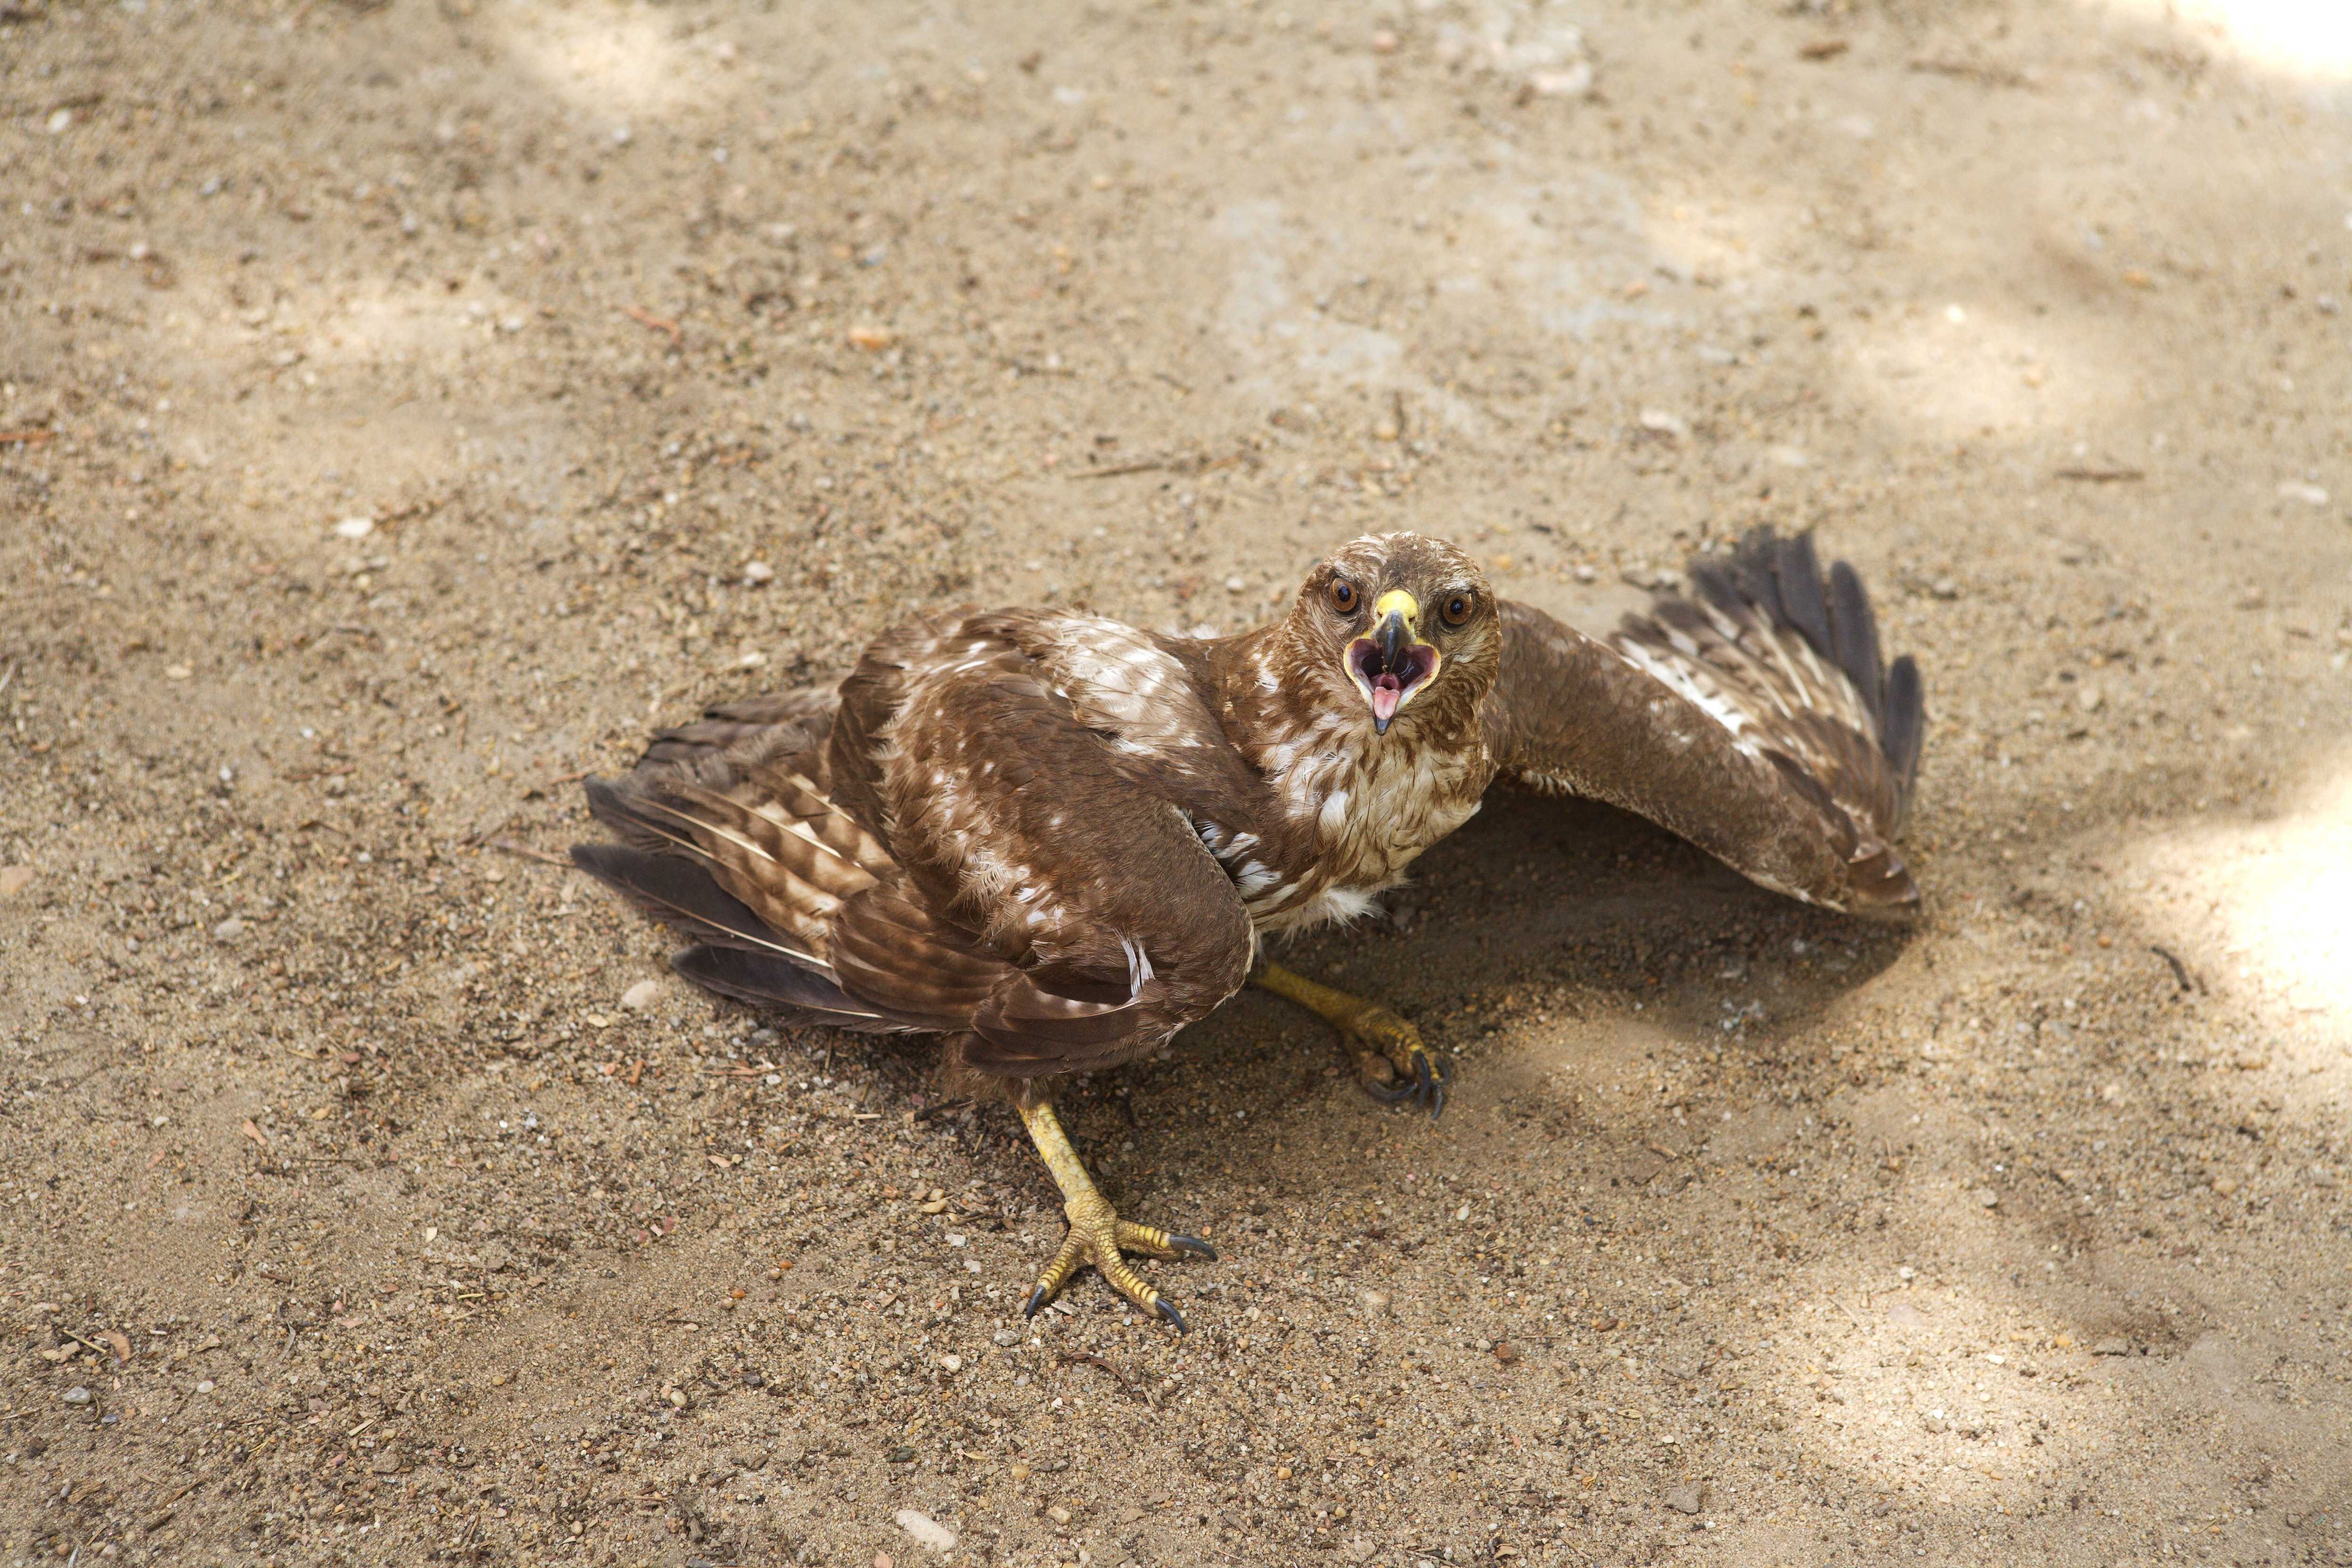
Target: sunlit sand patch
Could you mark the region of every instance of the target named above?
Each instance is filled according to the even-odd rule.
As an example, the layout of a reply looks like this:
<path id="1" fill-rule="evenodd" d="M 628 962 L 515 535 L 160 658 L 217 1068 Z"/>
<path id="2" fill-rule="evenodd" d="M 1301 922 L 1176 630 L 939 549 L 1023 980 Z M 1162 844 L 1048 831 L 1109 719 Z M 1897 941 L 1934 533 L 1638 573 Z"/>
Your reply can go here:
<path id="1" fill-rule="evenodd" d="M 1885 314 L 1853 339 L 1851 391 L 1883 405 L 1891 417 L 1953 437 L 1976 435 L 1989 427 L 2006 433 L 2074 421 L 2078 416 L 2117 400 L 2127 391 L 2085 354 L 2071 353 L 2027 322 L 1982 301 L 1920 301 L 1911 310 Z"/>
<path id="2" fill-rule="evenodd" d="M 2188 29 L 2252 65 L 2317 83 L 2352 81 L 2352 7 L 2336 0 L 2126 0 L 2126 9 Z"/>
<path id="3" fill-rule="evenodd" d="M 2139 854 L 2151 898 L 2143 918 L 2152 934 L 2184 958 L 2210 965 L 2223 984 L 2246 993 L 2287 1036 L 2315 1052 L 2314 1067 L 2326 1065 L 2340 1054 L 2327 1047 L 2352 1043 L 2352 757 L 2340 757 L 2318 773 L 2325 782 L 2276 820 L 2184 829 L 2151 842 Z"/>
<path id="4" fill-rule="evenodd" d="M 658 114 L 709 99 L 711 85 L 706 54 L 674 37 L 671 14 L 642 7 L 599 5 L 562 7 L 520 4 L 501 10 L 506 41 L 517 60 L 577 109 L 611 117 L 620 131 L 630 115 Z"/>

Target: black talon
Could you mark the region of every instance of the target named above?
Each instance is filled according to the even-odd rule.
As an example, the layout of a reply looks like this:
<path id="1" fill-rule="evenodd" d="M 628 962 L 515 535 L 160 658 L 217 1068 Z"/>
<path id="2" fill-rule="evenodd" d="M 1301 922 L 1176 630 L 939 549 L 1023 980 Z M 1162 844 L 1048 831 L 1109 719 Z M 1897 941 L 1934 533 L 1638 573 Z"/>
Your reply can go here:
<path id="1" fill-rule="evenodd" d="M 1409 1083 L 1391 1089 L 1364 1080 L 1361 1085 L 1366 1093 L 1382 1104 L 1395 1104 L 1416 1093 L 1415 1086 Z"/>
<path id="2" fill-rule="evenodd" d="M 1175 1327 L 1180 1334 L 1189 1333 L 1189 1327 L 1181 1313 L 1168 1301 L 1163 1298 L 1155 1302 L 1156 1310 Z"/>
<path id="3" fill-rule="evenodd" d="M 1044 1286 L 1040 1285 L 1034 1288 L 1024 1309 L 1024 1318 L 1034 1318 L 1047 1303 L 1050 1298 Z"/>
<path id="4" fill-rule="evenodd" d="M 1211 1261 L 1219 1261 L 1219 1255 L 1212 1246 L 1200 1238 L 1188 1236 L 1171 1234 L 1168 1239 L 1170 1247 L 1174 1250 L 1201 1257 Z"/>

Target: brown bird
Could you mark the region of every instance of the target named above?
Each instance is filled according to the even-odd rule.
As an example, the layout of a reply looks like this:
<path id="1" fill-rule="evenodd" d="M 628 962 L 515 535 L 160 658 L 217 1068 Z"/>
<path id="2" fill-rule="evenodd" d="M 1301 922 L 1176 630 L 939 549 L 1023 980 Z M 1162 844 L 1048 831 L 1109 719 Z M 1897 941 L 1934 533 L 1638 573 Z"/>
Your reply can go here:
<path id="1" fill-rule="evenodd" d="M 1367 1088 L 1441 1110 L 1450 1072 L 1402 1016 L 1257 959 L 1260 935 L 1368 913 L 1423 850 L 1470 818 L 1496 778 L 1612 803 L 1660 823 L 1769 889 L 1855 915 L 1902 914 L 1919 896 L 1895 849 L 1925 726 L 1920 679 L 1907 656 L 1885 668 L 1860 579 L 1842 562 L 1821 574 L 1809 536 L 1779 541 L 1759 531 L 1729 553 L 1693 559 L 1688 596 L 1664 595 L 1603 643 L 1495 594 L 1475 561 L 1449 543 L 1406 532 L 1356 539 L 1314 569 L 1281 620 L 1230 638 L 1161 636 L 1067 609 L 958 610 L 892 628 L 837 683 L 728 704 L 656 737 L 633 773 L 586 785 L 593 812 L 625 842 L 574 847 L 578 865 L 694 940 L 671 967 L 704 988 L 793 1019 L 856 1030 L 936 1035 L 949 1088 L 1010 1100 L 1063 1194 L 1069 1234 L 1027 1301 L 1032 1314 L 1090 1262 L 1117 1290 L 1182 1328 L 1182 1319 L 1122 1254 L 1215 1256 L 1206 1242 L 1122 1219 L 1093 1184 L 1050 1104 L 1055 1080 L 1147 1054 L 1252 980 L 1318 1013 L 1353 1040 Z"/>

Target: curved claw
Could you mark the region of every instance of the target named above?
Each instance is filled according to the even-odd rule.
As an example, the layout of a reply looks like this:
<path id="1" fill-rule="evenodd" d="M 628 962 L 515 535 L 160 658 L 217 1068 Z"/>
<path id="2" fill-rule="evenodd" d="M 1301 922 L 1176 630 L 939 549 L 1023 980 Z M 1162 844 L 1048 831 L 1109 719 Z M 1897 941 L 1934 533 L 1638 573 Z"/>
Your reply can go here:
<path id="1" fill-rule="evenodd" d="M 1219 1255 L 1213 1246 L 1199 1237 L 1171 1233 L 1168 1237 L 1168 1245 L 1175 1251 L 1197 1256 L 1211 1261 L 1219 1261 Z"/>
<path id="2" fill-rule="evenodd" d="M 1368 1081 L 1361 1081 L 1361 1087 L 1368 1095 L 1382 1104 L 1396 1104 L 1417 1093 L 1416 1086 L 1409 1083 L 1393 1088 L 1385 1087 Z"/>
<path id="3" fill-rule="evenodd" d="M 1189 1326 L 1181 1313 L 1164 1298 L 1160 1298 L 1154 1304 L 1159 1314 L 1174 1327 L 1180 1334 L 1189 1333 Z M 1214 1258 L 1214 1254 L 1210 1252 L 1209 1257 Z"/>
<path id="4" fill-rule="evenodd" d="M 1034 1318 L 1049 1301 L 1052 1294 L 1044 1284 L 1040 1283 L 1034 1287 L 1024 1308 L 1024 1318 Z"/>

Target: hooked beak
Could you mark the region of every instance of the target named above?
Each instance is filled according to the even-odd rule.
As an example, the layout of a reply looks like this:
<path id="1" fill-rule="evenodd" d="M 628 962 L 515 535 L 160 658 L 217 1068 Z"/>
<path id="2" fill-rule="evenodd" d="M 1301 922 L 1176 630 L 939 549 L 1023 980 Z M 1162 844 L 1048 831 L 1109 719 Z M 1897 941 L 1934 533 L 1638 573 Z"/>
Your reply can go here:
<path id="1" fill-rule="evenodd" d="M 1376 733 L 1384 734 L 1399 710 L 1433 678 L 1442 658 L 1437 649 L 1418 637 L 1419 605 L 1411 594 L 1393 589 L 1375 602 L 1370 634 L 1351 642 L 1346 658 L 1349 675 L 1363 694 L 1374 715 Z"/>

